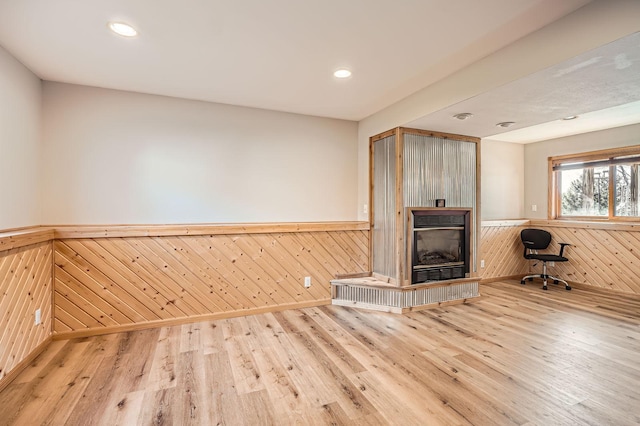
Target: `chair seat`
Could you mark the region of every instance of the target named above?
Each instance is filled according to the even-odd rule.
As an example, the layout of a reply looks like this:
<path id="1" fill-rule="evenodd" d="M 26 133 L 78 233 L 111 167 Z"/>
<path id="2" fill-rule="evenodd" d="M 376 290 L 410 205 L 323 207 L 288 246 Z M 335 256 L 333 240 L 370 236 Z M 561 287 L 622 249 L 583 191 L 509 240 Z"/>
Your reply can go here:
<path id="1" fill-rule="evenodd" d="M 543 261 L 556 262 L 564 262 L 569 260 L 565 257 L 561 256 L 552 254 L 527 254 L 524 258 Z"/>
<path id="2" fill-rule="evenodd" d="M 530 260 L 542 261 L 542 273 L 538 274 L 530 274 L 522 278 L 521 284 L 525 285 L 527 280 L 531 281 L 535 278 L 543 278 L 543 290 L 547 290 L 547 284 L 548 280 L 552 280 L 555 285 L 560 282 L 564 283 L 566 291 L 571 289 L 566 280 L 547 274 L 547 262 L 566 262 L 570 259 L 564 257 L 563 253 L 566 246 L 571 246 L 571 244 L 560 242 L 560 249 L 558 254 L 554 254 L 538 253 L 538 250 L 547 250 L 551 242 L 552 238 L 551 234 L 545 230 L 532 228 L 522 229 L 520 236 L 524 247 L 524 251 L 523 255 L 525 259 Z"/>

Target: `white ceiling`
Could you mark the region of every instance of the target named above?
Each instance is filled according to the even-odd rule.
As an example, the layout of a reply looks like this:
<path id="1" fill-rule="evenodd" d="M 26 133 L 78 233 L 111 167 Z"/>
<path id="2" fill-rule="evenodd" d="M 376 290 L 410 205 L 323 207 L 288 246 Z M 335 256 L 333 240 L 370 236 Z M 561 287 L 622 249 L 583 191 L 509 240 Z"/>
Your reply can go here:
<path id="1" fill-rule="evenodd" d="M 465 134 L 501 141 L 527 143 L 636 123 L 640 123 L 640 32 L 628 36 L 487 92 L 435 112 L 412 122 L 407 126 L 427 129 L 438 128 L 439 131 Z M 462 122 L 452 116 L 469 111 L 474 116 Z M 507 129 L 496 127 L 497 123 L 510 121 L 516 123 Z M 562 117 L 579 116 L 576 120 L 564 121 Z"/>
<path id="2" fill-rule="evenodd" d="M 587 4 L 591 0 L 266 0 L 191 0 L 184 2 L 168 0 L 0 0 L 0 44 L 43 80 L 63 82 L 352 120 L 362 119 L 455 72 Z M 603 128 L 640 122 L 639 41 L 635 35 L 444 109 L 404 125 L 507 141 L 527 142 Z M 113 20 L 129 22 L 139 30 L 139 37 L 127 40 L 108 31 L 107 22 Z M 349 67 L 354 73 L 350 79 L 339 81 L 331 73 L 339 67 Z M 500 121 L 516 121 L 515 130 L 500 134 L 495 124 Z M 450 118 L 457 112 L 472 112 L 474 117 L 463 122 Z M 579 120 L 558 123 L 558 117 L 579 114 Z"/>

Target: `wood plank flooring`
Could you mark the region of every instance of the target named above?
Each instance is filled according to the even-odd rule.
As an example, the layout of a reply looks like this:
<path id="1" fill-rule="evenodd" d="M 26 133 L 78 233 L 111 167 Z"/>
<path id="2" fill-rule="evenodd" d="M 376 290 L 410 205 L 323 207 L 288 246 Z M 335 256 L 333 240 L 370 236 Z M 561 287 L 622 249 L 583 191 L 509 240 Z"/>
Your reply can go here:
<path id="1" fill-rule="evenodd" d="M 635 425 L 640 423 L 640 298 L 574 289 L 571 293 L 553 285 L 545 293 L 536 282 L 522 286 L 512 281 L 481 285 L 482 298 L 467 305 L 459 305 L 399 315 L 332 306 L 296 310 L 157 329 L 54 342 L 0 396 L 0 425 L 271 425 L 359 425 Z"/>

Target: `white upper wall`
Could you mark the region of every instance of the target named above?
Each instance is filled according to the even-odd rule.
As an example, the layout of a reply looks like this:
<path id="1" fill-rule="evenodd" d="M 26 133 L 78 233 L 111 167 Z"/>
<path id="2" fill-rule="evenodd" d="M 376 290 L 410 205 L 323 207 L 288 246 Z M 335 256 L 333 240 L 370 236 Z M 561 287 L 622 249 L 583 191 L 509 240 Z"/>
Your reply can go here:
<path id="1" fill-rule="evenodd" d="M 0 46 L 0 226 L 0 230 L 37 225 L 41 222 L 39 196 L 41 82 L 37 77 Z"/>
<path id="2" fill-rule="evenodd" d="M 640 0 L 596 0 L 568 15 L 436 83 L 369 117 L 359 123 L 358 136 L 358 191 L 359 217 L 364 220 L 366 216 L 362 210 L 362 205 L 368 203 L 369 189 L 369 137 L 398 126 L 403 126 L 416 119 L 558 63 L 595 48 L 640 30 Z M 505 194 L 501 188 L 489 186 L 482 182 L 482 198 L 496 199 L 500 197 L 513 197 L 519 194 Z M 481 217 L 491 217 L 491 213 L 484 210 L 487 206 L 483 203 Z M 485 194 L 486 190 L 494 193 Z M 427 130 L 440 131 L 435 128 Z"/>
<path id="3" fill-rule="evenodd" d="M 525 171 L 525 217 L 533 219 L 547 219 L 548 215 L 548 157 L 581 153 L 625 146 L 640 145 L 640 124 L 627 126 L 561 138 L 524 145 Z M 537 212 L 530 211 L 532 204 L 537 206 Z"/>
<path id="4" fill-rule="evenodd" d="M 125 224 L 348 221 L 357 220 L 357 123 L 345 121 L 81 86 L 45 82 L 43 94 L 43 155 L 47 160 L 43 169 L 44 224 Z"/>
<path id="5" fill-rule="evenodd" d="M 481 145 L 481 220 L 493 220 L 516 219 L 524 217 L 524 145 L 490 140 L 482 140 Z"/>
<path id="6" fill-rule="evenodd" d="M 43 105 L 40 80 L 0 48 L 0 93 L 4 94 L 0 109 L 0 229 L 51 223 L 136 223 L 367 220 L 363 205 L 368 203 L 368 138 L 376 133 L 405 124 L 421 116 L 639 30 L 640 2 L 632 0 L 594 1 L 583 8 L 358 123 L 354 123 L 238 107 L 51 83 L 46 83 Z M 486 169 L 493 164 L 487 153 L 498 147 L 489 145 L 483 148 L 482 217 L 500 219 L 520 213 L 513 210 L 498 211 L 493 200 L 525 198 L 526 216 L 545 217 L 546 196 L 540 197 L 539 187 L 525 183 L 525 196 L 518 192 L 519 182 L 506 190 L 490 183 L 501 178 Z M 524 153 L 527 165 L 535 155 L 535 146 Z M 45 130 L 41 144 L 40 136 L 42 104 Z M 530 215 L 530 204 L 538 204 L 537 215 Z M 517 147 L 507 155 L 518 159 Z M 515 203 L 504 203 L 503 207 L 515 207 Z M 514 170 L 501 170 L 505 176 Z"/>

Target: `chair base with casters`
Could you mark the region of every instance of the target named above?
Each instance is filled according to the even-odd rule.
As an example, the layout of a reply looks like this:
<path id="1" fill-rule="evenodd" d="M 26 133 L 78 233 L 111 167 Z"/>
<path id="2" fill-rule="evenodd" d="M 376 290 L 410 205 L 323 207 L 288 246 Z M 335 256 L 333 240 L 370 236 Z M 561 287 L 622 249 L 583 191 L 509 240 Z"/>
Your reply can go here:
<path id="1" fill-rule="evenodd" d="M 569 260 L 563 254 L 565 247 L 572 245 L 567 243 L 559 243 L 560 247 L 560 251 L 558 255 L 553 254 L 539 253 L 537 251 L 547 249 L 551 242 L 551 234 L 547 231 L 539 229 L 525 229 L 521 231 L 521 237 L 524 247 L 524 258 L 528 260 L 533 260 L 542 262 L 543 266 L 543 270 L 541 274 L 534 274 L 528 275 L 522 278 L 521 283 L 523 286 L 527 280 L 531 281 L 535 278 L 541 278 L 543 281 L 543 290 L 548 290 L 547 284 L 548 280 L 553 280 L 554 285 L 562 282 L 565 286 L 566 291 L 572 289 L 565 280 L 552 276 L 547 273 L 547 262 L 565 262 Z"/>
<path id="2" fill-rule="evenodd" d="M 543 279 L 543 290 L 548 290 L 547 281 L 549 280 L 553 280 L 553 284 L 558 284 L 560 281 L 564 284 L 567 291 L 571 290 L 571 288 L 565 280 L 547 274 L 547 267 L 546 262 L 543 262 L 543 270 L 542 274 L 536 274 L 528 275 L 522 278 L 521 282 L 522 286 L 526 284 L 525 280 L 533 281 L 534 278 L 539 278 Z"/>

